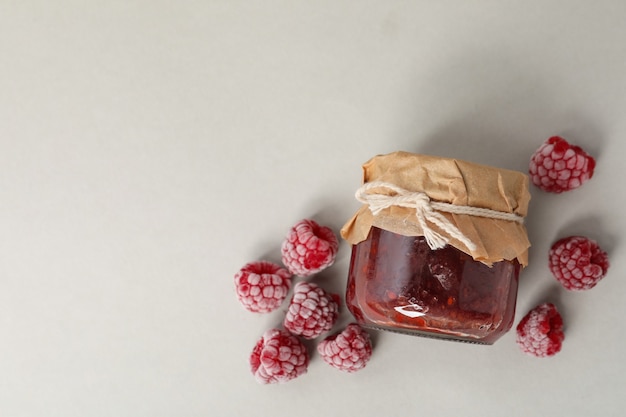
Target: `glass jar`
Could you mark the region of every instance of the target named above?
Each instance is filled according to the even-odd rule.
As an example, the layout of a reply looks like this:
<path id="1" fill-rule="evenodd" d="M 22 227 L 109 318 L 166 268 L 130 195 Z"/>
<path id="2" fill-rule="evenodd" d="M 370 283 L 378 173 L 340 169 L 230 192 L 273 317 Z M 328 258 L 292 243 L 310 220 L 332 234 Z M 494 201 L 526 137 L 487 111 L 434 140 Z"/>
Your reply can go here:
<path id="1" fill-rule="evenodd" d="M 527 262 L 528 241 L 521 220 L 526 213 L 529 197 L 525 174 L 448 159 L 404 153 L 395 153 L 384 156 L 378 156 L 364 165 L 365 178 L 364 185 L 373 185 L 375 201 L 391 199 L 389 204 L 374 208 L 374 202 L 363 200 L 366 204 L 342 229 L 342 236 L 353 244 L 345 303 L 359 324 L 367 327 L 438 338 L 485 344 L 492 344 L 511 328 L 514 320 L 519 272 Z M 397 193 L 407 191 L 409 201 L 413 195 L 426 199 L 427 211 L 438 205 L 432 203 L 445 202 L 440 213 L 448 223 L 442 225 L 433 220 L 422 221 L 414 213 L 422 203 L 406 203 L 406 199 L 394 199 Z M 470 213 L 477 206 L 487 214 L 450 214 L 459 207 Z M 444 240 L 437 246 L 428 236 L 433 233 Z M 376 188 L 382 179 L 384 187 Z"/>
<path id="2" fill-rule="evenodd" d="M 345 304 L 359 323 L 368 327 L 487 344 L 491 344 L 511 328 L 514 320 L 520 265 L 517 261 L 500 261 L 490 267 L 451 246 L 431 251 L 423 236 L 405 236 L 377 228 L 373 226 L 367 239 L 353 246 Z"/>

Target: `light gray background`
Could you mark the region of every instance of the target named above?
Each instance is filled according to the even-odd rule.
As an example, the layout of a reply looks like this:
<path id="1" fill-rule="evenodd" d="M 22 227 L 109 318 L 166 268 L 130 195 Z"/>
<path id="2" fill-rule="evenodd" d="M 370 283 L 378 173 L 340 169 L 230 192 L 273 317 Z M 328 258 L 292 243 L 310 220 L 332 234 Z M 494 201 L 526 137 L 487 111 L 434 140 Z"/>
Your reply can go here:
<path id="1" fill-rule="evenodd" d="M 65 416 L 452 416 L 616 416 L 624 414 L 626 285 L 622 238 L 626 233 L 623 173 L 626 147 L 626 3 L 619 1 L 160 1 L 0 1 L 0 417 Z M 260 334 L 281 322 L 284 309 L 264 316 L 245 312 L 235 298 L 232 276 L 246 262 L 258 259 L 279 260 L 279 245 L 290 226 L 306 216 L 338 229 L 359 205 L 351 197 L 360 180 L 360 165 L 375 154 L 401 150 L 452 156 L 511 169 L 526 170 L 530 153 L 552 134 L 562 134 L 597 157 L 597 175 L 581 189 L 564 195 L 546 195 L 535 189 L 527 224 L 532 242 L 531 265 L 522 275 L 516 321 L 537 302 L 553 301 L 561 308 L 567 327 L 563 352 L 550 359 L 529 358 L 516 348 L 513 331 L 490 348 L 383 333 L 374 333 L 375 353 L 367 368 L 354 375 L 341 374 L 313 355 L 308 374 L 281 386 L 258 386 L 248 370 L 247 357 Z M 550 276 L 545 255 L 554 239 L 574 233 L 595 237 L 610 254 L 612 264 L 606 279 L 588 293 L 566 293 Z M 343 242 L 335 265 L 313 279 L 343 295 L 349 258 L 349 247 Z M 350 320 L 344 309 L 341 325 Z"/>

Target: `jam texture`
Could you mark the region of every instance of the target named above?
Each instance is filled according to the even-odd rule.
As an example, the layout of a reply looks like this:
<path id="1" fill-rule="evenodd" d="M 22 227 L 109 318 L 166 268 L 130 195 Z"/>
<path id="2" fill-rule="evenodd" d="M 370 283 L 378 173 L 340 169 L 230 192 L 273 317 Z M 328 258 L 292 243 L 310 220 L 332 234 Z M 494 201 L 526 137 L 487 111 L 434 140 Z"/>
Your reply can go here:
<path id="1" fill-rule="evenodd" d="M 346 297 L 347 306 L 358 322 L 364 326 L 413 334 L 485 344 L 491 344 L 510 329 L 513 324 L 520 266 L 516 261 L 503 261 L 494 263 L 491 267 L 475 260 L 469 255 L 449 245 L 441 249 L 431 250 L 423 237 L 405 236 L 373 227 L 367 239 L 353 246 Z"/>

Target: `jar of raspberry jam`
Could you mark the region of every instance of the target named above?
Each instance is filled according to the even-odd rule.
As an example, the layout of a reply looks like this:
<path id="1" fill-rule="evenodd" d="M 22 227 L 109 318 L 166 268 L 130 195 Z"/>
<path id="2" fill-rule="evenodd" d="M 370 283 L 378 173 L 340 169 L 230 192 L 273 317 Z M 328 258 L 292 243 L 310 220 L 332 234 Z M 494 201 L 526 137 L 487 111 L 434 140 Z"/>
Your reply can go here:
<path id="1" fill-rule="evenodd" d="M 446 158 L 398 152 L 375 157 L 363 165 L 364 183 L 357 193 L 357 199 L 365 204 L 341 230 L 343 237 L 353 244 L 345 302 L 358 323 L 367 327 L 446 339 L 484 344 L 492 344 L 511 328 L 514 319 L 519 272 L 527 263 L 528 238 L 523 223 L 530 197 L 527 176 L 522 173 Z"/>

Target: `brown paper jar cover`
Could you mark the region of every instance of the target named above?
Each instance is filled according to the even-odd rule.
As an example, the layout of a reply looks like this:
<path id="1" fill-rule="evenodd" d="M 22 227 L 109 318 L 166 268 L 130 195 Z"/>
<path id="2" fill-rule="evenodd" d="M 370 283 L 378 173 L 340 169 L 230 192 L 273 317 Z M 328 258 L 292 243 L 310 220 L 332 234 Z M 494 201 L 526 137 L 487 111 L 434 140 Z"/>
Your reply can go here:
<path id="1" fill-rule="evenodd" d="M 390 154 L 375 156 L 363 165 L 363 183 L 378 181 L 390 183 L 411 192 L 423 192 L 433 201 L 489 209 L 526 217 L 530 196 L 528 189 L 528 177 L 520 172 L 467 162 L 463 160 L 398 151 Z M 528 249 L 530 245 L 524 225 L 518 222 L 460 214 L 439 212 L 476 246 L 473 251 L 434 225 L 429 226 L 449 239 L 449 244 L 487 265 L 504 260 L 516 260 L 523 266 L 528 265 Z M 366 239 L 372 226 L 406 236 L 422 236 L 423 232 L 415 217 L 414 209 L 394 206 L 385 209 L 376 216 L 372 215 L 368 205 L 363 205 L 341 230 L 342 237 L 354 245 Z"/>

